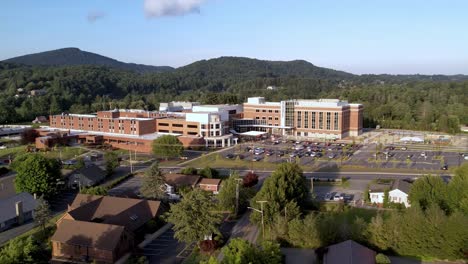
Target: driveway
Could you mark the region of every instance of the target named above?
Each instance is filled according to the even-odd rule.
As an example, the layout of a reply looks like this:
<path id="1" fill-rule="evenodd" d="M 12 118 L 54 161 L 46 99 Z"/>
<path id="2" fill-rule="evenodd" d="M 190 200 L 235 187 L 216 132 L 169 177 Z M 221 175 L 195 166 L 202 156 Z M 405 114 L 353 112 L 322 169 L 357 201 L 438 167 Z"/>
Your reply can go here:
<path id="1" fill-rule="evenodd" d="M 178 242 L 174 237 L 174 232 L 172 229 L 168 229 L 168 230 L 155 239 L 143 248 L 142 255 L 148 257 L 149 263 L 160 264 L 175 264 L 182 263 L 191 253 L 195 245 L 196 244 L 187 245 L 183 243 Z"/>

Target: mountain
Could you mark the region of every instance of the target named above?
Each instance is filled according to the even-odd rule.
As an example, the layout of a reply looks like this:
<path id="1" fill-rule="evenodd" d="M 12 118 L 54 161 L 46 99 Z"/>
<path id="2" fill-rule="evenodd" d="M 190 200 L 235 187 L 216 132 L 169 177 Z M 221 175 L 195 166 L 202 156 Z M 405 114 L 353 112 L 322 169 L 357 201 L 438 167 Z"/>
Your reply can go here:
<path id="1" fill-rule="evenodd" d="M 165 72 L 172 71 L 174 68 L 167 66 L 154 66 L 130 63 L 126 63 L 94 53 L 83 51 L 77 48 L 62 48 L 64 49 L 59 49 L 16 57 L 5 60 L 4 62 L 29 65 L 60 66 L 83 65 L 89 65 L 106 66 L 119 69 L 133 71 L 141 73 L 156 72 Z"/>
<path id="2" fill-rule="evenodd" d="M 215 76 L 219 78 L 235 79 L 240 78 L 248 79 L 261 78 L 270 78 L 291 77 L 321 79 L 347 79 L 352 78 L 356 75 L 344 72 L 316 66 L 309 62 L 303 60 L 283 61 L 271 61 L 240 57 L 220 57 L 218 58 L 198 61 L 183 67 L 177 68 L 175 72 L 181 75 L 188 76 L 197 76 L 203 78 L 209 78 Z"/>

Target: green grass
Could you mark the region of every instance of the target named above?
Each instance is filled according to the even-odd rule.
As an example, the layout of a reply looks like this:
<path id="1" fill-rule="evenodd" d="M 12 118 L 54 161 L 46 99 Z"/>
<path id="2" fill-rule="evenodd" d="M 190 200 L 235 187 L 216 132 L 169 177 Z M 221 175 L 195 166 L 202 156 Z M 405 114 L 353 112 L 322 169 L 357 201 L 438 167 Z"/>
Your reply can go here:
<path id="1" fill-rule="evenodd" d="M 22 234 L 15 238 L 25 238 L 29 236 L 34 235 L 40 232 L 42 232 L 42 228 L 39 226 L 38 226 Z M 46 224 L 46 228 L 53 227 L 55 227 L 56 223 L 59 219 L 59 218 L 63 216 L 63 212 L 62 214 L 59 214 L 50 219 L 47 225 Z"/>
<path id="2" fill-rule="evenodd" d="M 66 160 L 74 158 L 88 151 L 78 147 L 61 147 L 56 149 L 47 151 L 46 152 L 42 152 L 45 157 L 51 158 L 55 158 L 57 159 L 61 157 L 62 160 Z"/>
<path id="3" fill-rule="evenodd" d="M 0 149 L 0 157 L 8 158 L 8 156 L 11 156 L 11 158 L 15 158 L 14 157 L 23 153 L 25 153 L 26 149 L 26 146 L 22 145 L 24 146 L 20 146 L 4 149 Z"/>

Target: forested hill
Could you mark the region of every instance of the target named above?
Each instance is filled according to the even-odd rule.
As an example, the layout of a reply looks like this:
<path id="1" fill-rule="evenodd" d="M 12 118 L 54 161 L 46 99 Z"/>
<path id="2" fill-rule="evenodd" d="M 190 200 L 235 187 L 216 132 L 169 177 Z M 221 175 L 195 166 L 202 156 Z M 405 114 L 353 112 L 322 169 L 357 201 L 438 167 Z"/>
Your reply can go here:
<path id="1" fill-rule="evenodd" d="M 364 104 L 364 126 L 373 127 L 378 124 L 385 128 L 397 128 L 442 131 L 458 133 L 460 124 L 468 124 L 468 85 L 467 76 L 421 75 L 356 75 L 315 66 L 308 62 L 299 60 L 286 62 L 265 61 L 238 57 L 221 57 L 221 58 L 199 61 L 171 71 L 145 74 L 113 67 L 89 65 L 69 66 L 30 66 L 0 62 L 0 124 L 30 121 L 38 115 L 45 115 L 67 111 L 75 113 L 88 113 L 115 107 L 124 108 L 157 109 L 160 102 L 178 100 L 199 101 L 207 104 L 230 103 L 242 103 L 250 96 L 264 96 L 267 100 L 274 101 L 295 98 L 311 99 L 316 98 L 336 98 Z M 45 94 L 38 96 L 31 96 L 31 90 L 43 89 Z M 279 88 L 272 91 L 265 88 L 271 85 Z"/>
<path id="2" fill-rule="evenodd" d="M 16 57 L 5 60 L 4 62 L 29 65 L 60 66 L 83 65 L 87 65 L 106 66 L 119 69 L 135 71 L 140 73 L 155 72 L 165 72 L 173 70 L 173 68 L 168 66 L 154 66 L 130 63 L 126 63 L 107 57 L 97 54 L 81 50 L 77 48 L 62 48 L 64 49 L 59 49 Z"/>

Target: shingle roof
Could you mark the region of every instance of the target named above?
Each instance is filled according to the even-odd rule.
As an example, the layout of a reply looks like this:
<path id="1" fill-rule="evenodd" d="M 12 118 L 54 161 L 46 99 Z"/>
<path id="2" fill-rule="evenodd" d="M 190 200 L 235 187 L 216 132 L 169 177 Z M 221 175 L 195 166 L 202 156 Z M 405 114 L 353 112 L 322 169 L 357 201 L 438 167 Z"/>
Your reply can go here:
<path id="1" fill-rule="evenodd" d="M 203 177 L 199 183 L 201 185 L 219 185 L 221 181 L 221 179 L 204 178 Z"/>
<path id="2" fill-rule="evenodd" d="M 99 223 L 63 219 L 57 227 L 56 231 L 50 240 L 72 245 L 86 246 L 106 250 L 113 250 L 117 245 L 124 230 L 123 226 Z"/>
<path id="3" fill-rule="evenodd" d="M 78 194 L 71 206 L 72 210 L 67 213 L 74 219 L 84 221 L 98 221 L 102 223 L 124 226 L 133 231 L 137 229 L 151 219 L 157 216 L 160 205 L 160 201 L 151 201 L 139 199 L 123 198 L 116 197 Z"/>
<path id="4" fill-rule="evenodd" d="M 411 188 L 411 184 L 409 182 L 398 179 L 399 180 L 395 180 L 393 184 L 392 189 L 393 190 L 397 189 L 407 194 L 409 194 L 410 188 Z"/>
<path id="5" fill-rule="evenodd" d="M 164 175 L 165 179 L 165 182 L 169 185 L 176 187 L 185 186 L 194 186 L 197 184 L 201 177 L 196 175 L 175 174 L 166 174 Z"/>
<path id="6" fill-rule="evenodd" d="M 22 201 L 23 205 L 23 212 L 28 212 L 33 210 L 37 207 L 38 203 L 37 202 L 31 194 L 24 192 L 23 192 L 10 197 L 0 200 L 0 223 L 3 223 L 5 221 L 13 218 L 16 217 L 16 202 L 21 201 Z"/>
<path id="7" fill-rule="evenodd" d="M 376 253 L 372 250 L 352 240 L 348 240 L 343 242 L 336 244 L 327 247 L 328 251 L 324 257 L 324 264 L 375 264 L 375 255 Z"/>
<path id="8" fill-rule="evenodd" d="M 106 172 L 96 165 L 89 165 L 91 166 L 86 166 L 75 171 L 75 173 L 77 173 L 81 174 L 85 177 L 95 182 L 98 182 L 106 177 Z"/>

